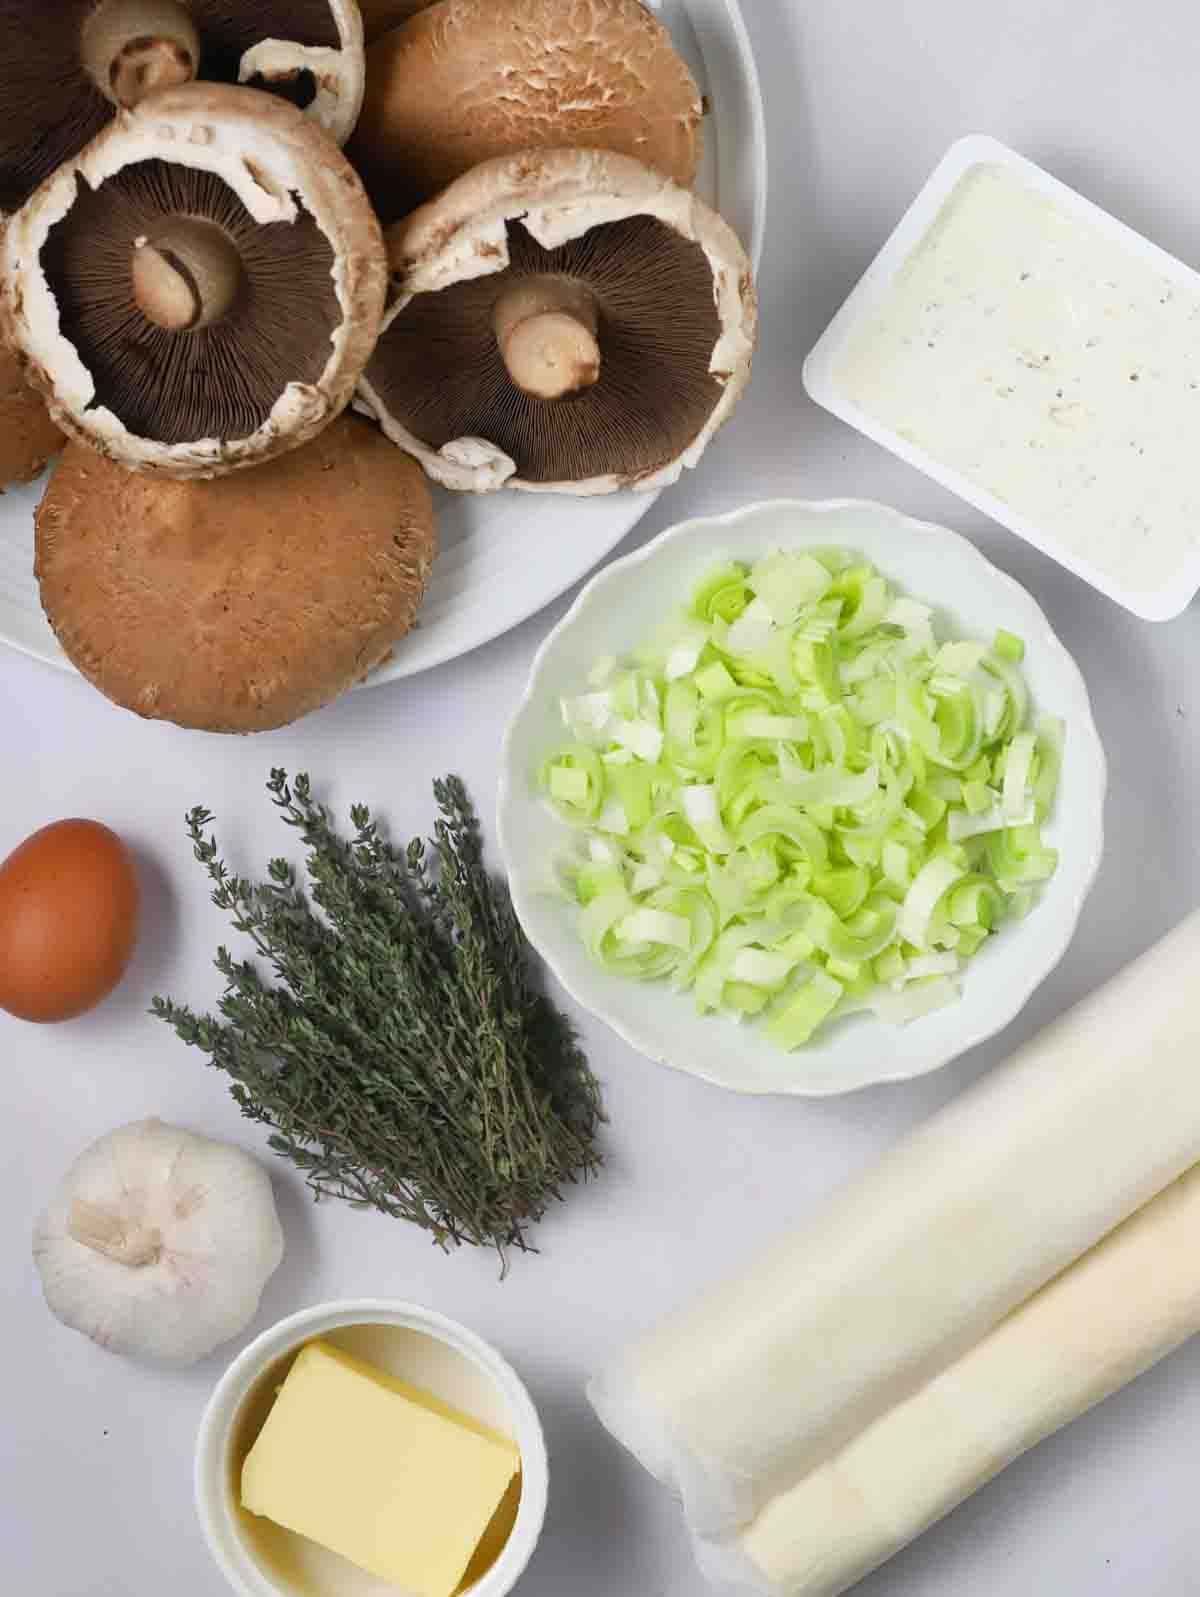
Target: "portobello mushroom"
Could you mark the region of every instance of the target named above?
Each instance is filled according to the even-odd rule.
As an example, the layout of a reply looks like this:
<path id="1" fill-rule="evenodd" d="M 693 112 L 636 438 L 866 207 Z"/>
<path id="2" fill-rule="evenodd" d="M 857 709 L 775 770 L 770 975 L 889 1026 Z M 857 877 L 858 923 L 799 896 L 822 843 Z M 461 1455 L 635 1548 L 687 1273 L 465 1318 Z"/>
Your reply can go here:
<path id="1" fill-rule="evenodd" d="M 751 264 L 731 227 L 690 192 L 628 156 L 591 150 L 523 153 L 483 164 L 387 234 L 395 297 L 359 388 L 359 404 L 444 487 L 480 493 L 503 487 L 597 495 L 624 487 L 659 488 L 696 463 L 716 429 L 729 417 L 748 380 L 756 331 L 756 298 Z"/>
<path id="2" fill-rule="evenodd" d="M 143 717 L 214 732 L 249 733 L 282 726 L 327 703 L 378 667 L 413 623 L 433 564 L 435 533 L 431 496 L 420 469 L 364 421 L 346 415 L 309 445 L 260 468 L 211 481 L 177 481 L 134 474 L 73 443 L 54 471 L 36 519 L 36 569 L 44 610 L 69 658 L 100 692 Z"/>
<path id="3" fill-rule="evenodd" d="M 62 430 L 130 467 L 179 475 L 213 475 L 277 455 L 310 439 L 346 406 L 379 332 L 388 272 L 380 228 L 359 182 L 337 147 L 293 106 L 248 89 L 194 82 L 156 95 L 123 115 L 43 186 L 8 224 L 3 243 L 3 315 Z"/>
<path id="4" fill-rule="evenodd" d="M 349 151 L 385 224 L 396 220 L 481 162 L 519 151 L 567 146 L 609 149 L 633 156 L 688 187 L 693 183 L 701 155 L 703 106 L 699 89 L 664 24 L 636 0 L 440 0 L 371 45 L 367 54 L 367 85 L 363 108 Z"/>

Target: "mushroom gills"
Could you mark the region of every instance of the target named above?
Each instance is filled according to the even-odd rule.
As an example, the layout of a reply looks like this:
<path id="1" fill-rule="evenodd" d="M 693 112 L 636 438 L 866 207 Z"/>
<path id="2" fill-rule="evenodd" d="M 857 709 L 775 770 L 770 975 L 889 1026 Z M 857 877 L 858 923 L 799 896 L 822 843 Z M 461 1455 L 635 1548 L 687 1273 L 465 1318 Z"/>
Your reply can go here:
<path id="1" fill-rule="evenodd" d="M 83 64 L 81 51 L 76 48 L 86 19 L 95 8 L 95 0 L 41 0 L 34 6 L 27 0 L 0 0 L 0 36 L 11 44 L 0 56 L 0 101 L 7 112 L 0 128 L 0 211 L 13 212 L 63 162 L 92 140 L 114 116 L 114 106 L 97 86 Z"/>
<path id="2" fill-rule="evenodd" d="M 332 277 L 333 252 L 328 240 L 303 208 L 296 221 L 258 224 L 229 187 L 216 175 L 154 159 L 127 166 L 94 190 L 79 177 L 76 203 L 50 233 L 40 259 L 59 308 L 61 332 L 75 347 L 95 382 L 90 408 L 107 407 L 131 433 L 167 444 L 246 438 L 263 426 L 288 383 L 318 383 L 332 344 L 313 336 L 314 325 L 326 328 L 330 339 L 342 318 Z"/>
<path id="3" fill-rule="evenodd" d="M 188 0 L 201 30 L 203 46 L 201 77 L 215 81 L 237 84 L 243 55 L 267 38 L 287 40 L 307 47 L 338 49 L 342 43 L 328 0 Z M 280 88 L 260 80 L 252 84 L 291 97 L 285 84 Z"/>
<path id="4" fill-rule="evenodd" d="M 413 297 L 384 334 L 366 373 L 372 389 L 391 417 L 434 451 L 462 438 L 481 437 L 513 458 L 520 480 L 533 483 L 574 482 L 611 476 L 633 484 L 676 460 L 701 432 L 722 396 L 722 385 L 709 369 L 721 332 L 711 271 L 703 249 L 653 217 L 639 216 L 600 225 L 553 251 L 542 248 L 519 221 L 507 225 L 509 269 Z M 504 358 L 523 322 L 545 322 L 584 302 L 594 306 L 599 371 L 583 386 L 569 385 L 561 397 L 542 398 L 518 385 Z M 510 326 L 514 294 L 535 290 L 534 313 Z M 557 284 L 558 306 L 538 315 L 536 300 Z M 564 318 L 581 325 L 577 308 Z"/>
<path id="5" fill-rule="evenodd" d="M 0 36 L 12 46 L 0 56 L 0 101 L 7 115 L 0 137 L 0 212 L 14 211 L 56 168 L 79 152 L 113 119 L 117 103 L 130 104 L 146 92 L 191 77 L 237 84 L 244 54 L 266 38 L 285 39 L 306 47 L 338 49 L 342 42 L 329 0 L 101 0 L 0 0 Z M 316 92 L 309 73 L 300 72 L 298 80 L 276 84 L 259 79 L 254 85 L 307 105 Z M 193 54 L 195 39 L 199 58 L 185 69 L 182 56 Z"/>
<path id="6" fill-rule="evenodd" d="M 317 81 L 312 71 L 305 67 L 269 79 L 260 72 L 253 73 L 245 81 L 245 86 L 270 93 L 276 97 L 286 100 L 301 111 L 307 111 L 317 97 Z"/>

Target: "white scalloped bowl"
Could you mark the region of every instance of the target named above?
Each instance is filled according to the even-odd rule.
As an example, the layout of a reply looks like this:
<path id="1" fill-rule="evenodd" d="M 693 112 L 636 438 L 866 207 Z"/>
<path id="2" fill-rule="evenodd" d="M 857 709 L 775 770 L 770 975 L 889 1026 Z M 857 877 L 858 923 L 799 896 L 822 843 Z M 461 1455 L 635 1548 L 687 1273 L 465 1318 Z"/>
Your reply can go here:
<path id="1" fill-rule="evenodd" d="M 500 839 L 516 911 L 531 942 L 572 997 L 648 1058 L 741 1093 L 824 1096 L 925 1075 L 996 1033 L 1012 1021 L 1067 950 L 1101 861 L 1107 766 L 1082 675 L 1030 594 L 955 533 L 863 500 L 779 501 L 681 525 L 596 575 L 543 645 L 533 665 L 527 691 L 508 728 L 502 753 L 498 811 Z M 575 911 L 554 885 L 554 866 L 572 836 L 536 791 L 535 772 L 548 751 L 562 741 L 559 697 L 581 690 L 597 658 L 628 653 L 686 598 L 707 569 L 724 557 L 751 561 L 768 550 L 834 544 L 859 550 L 909 594 L 935 605 L 957 635 L 990 638 L 1000 626 L 1024 638 L 1027 648 L 1024 670 L 1038 708 L 1064 717 L 1067 738 L 1058 803 L 1045 835 L 1060 851 L 1060 867 L 1030 918 L 992 938 L 966 971 L 962 1001 L 903 1027 L 888 1026 L 869 1013 L 846 1017 L 805 1049 L 787 1055 L 770 1045 L 756 1027 L 696 1013 L 692 996 L 616 977 L 591 961 L 575 930 Z"/>

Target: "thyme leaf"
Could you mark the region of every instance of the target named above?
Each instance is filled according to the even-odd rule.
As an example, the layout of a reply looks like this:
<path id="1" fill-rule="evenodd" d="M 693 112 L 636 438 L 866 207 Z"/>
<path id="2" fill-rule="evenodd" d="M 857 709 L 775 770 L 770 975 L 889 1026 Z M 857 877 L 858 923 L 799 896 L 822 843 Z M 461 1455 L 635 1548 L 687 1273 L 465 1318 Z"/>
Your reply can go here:
<path id="1" fill-rule="evenodd" d="M 352 835 L 345 837 L 313 795 L 309 777 L 274 770 L 267 789 L 284 822 L 300 836 L 306 854 L 306 886 L 285 859 L 272 860 L 261 884 L 231 874 L 220 855 L 209 810 L 196 807 L 185 818 L 195 856 L 211 880 L 213 901 L 251 943 L 256 960 L 238 960 L 223 946 L 214 961 L 226 984 L 214 1016 L 156 996 L 151 1011 L 232 1078 L 232 1096 L 245 1116 L 270 1128 L 269 1146 L 303 1171 L 317 1198 L 331 1196 L 414 1222 L 446 1249 L 464 1244 L 528 1250 L 530 1229 L 568 1184 L 596 1173 L 602 1161 L 595 1142 L 603 1117 L 598 1086 L 567 1020 L 532 984 L 529 951 L 506 891 L 487 872 L 479 825 L 462 782 L 453 776 L 433 784 L 439 814 L 433 840 L 395 848 L 365 805 L 351 808 Z"/>

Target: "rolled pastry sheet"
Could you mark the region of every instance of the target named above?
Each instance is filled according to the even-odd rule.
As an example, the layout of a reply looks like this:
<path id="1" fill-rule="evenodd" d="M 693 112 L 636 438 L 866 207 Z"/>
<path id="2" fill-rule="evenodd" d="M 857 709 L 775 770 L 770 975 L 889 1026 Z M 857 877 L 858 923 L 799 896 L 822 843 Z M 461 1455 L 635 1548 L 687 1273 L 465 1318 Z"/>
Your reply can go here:
<path id="1" fill-rule="evenodd" d="M 882 1417 L 788 1492 L 774 1499 L 733 1544 L 699 1548 L 701 1567 L 722 1586 L 764 1597 L 837 1597 L 1035 1445 L 1122 1387 L 1200 1329 L 1200 1171 L 1200 1166 L 1175 1183 L 1002 1322 L 925 1388 Z"/>
<path id="2" fill-rule="evenodd" d="M 742 1272 L 633 1347 L 590 1390 L 602 1422 L 681 1496 L 693 1531 L 724 1538 L 754 1520 L 768 1504 L 958 1359 L 1009 1313 L 1200 1160 L 1200 919 L 1198 913 L 911 1136 L 807 1223 Z"/>

